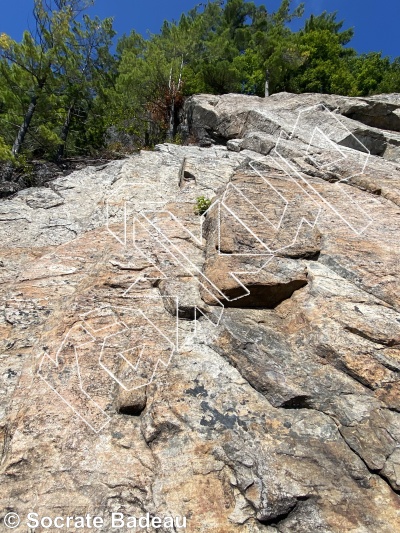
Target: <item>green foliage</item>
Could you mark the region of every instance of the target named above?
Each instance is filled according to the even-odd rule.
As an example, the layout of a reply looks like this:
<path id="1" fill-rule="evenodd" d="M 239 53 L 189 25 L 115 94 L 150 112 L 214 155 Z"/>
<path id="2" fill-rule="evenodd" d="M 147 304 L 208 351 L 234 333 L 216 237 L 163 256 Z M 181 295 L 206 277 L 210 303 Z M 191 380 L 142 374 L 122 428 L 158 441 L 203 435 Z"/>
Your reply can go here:
<path id="1" fill-rule="evenodd" d="M 306 31 L 300 34 L 297 41 L 300 52 L 304 58 L 304 62 L 296 71 L 289 82 L 289 87 L 296 92 L 312 92 L 346 94 L 351 93 L 353 82 L 353 77 L 344 58 L 352 56 L 355 52 L 350 49 L 344 49 L 342 45 L 340 36 L 327 29 L 317 29 L 319 30 Z"/>
<path id="2" fill-rule="evenodd" d="M 244 0 L 210 0 L 204 4 L 199 4 L 178 20 L 164 23 L 159 33 L 144 38 L 134 31 L 120 40 L 117 47 L 119 61 L 118 73 L 107 120 L 121 131 L 127 133 L 141 146 L 150 146 L 168 139 L 171 143 L 177 132 L 179 113 L 184 97 L 197 93 L 221 94 L 231 92 L 264 96 L 267 77 L 270 94 L 281 91 L 333 93 L 358 96 L 400 90 L 400 59 L 392 62 L 378 54 L 358 55 L 354 49 L 348 47 L 354 32 L 353 28 L 344 29 L 344 22 L 337 20 L 337 14 L 324 12 L 306 19 L 300 31 L 293 31 L 288 23 L 303 16 L 305 7 L 301 4 L 294 8 L 294 0 L 282 0 L 277 12 L 269 12 L 265 6 Z"/>
<path id="3" fill-rule="evenodd" d="M 171 142 L 176 145 L 183 145 L 184 143 L 183 138 L 181 133 L 177 133 L 173 138 Z"/>
<path id="4" fill-rule="evenodd" d="M 104 125 L 99 115 L 94 119 L 93 110 L 98 111 L 99 100 L 104 98 L 107 86 L 112 84 L 113 60 L 109 50 L 114 34 L 110 18 L 103 21 L 92 19 L 81 12 L 93 4 L 93 0 L 33 0 L 35 25 L 33 32 L 24 32 L 22 41 L 18 43 L 5 34 L 0 34 L 0 127 L 6 144 L 12 147 L 10 151 L 15 157 L 21 153 L 48 158 L 56 158 L 64 152 L 69 138 L 72 153 L 79 149 L 77 139 L 87 141 L 85 150 L 95 144 L 100 145 L 104 136 Z M 77 135 L 72 134 L 74 127 Z M 86 135 L 88 129 L 92 134 Z"/>
<path id="5" fill-rule="evenodd" d="M 195 213 L 199 215 L 202 215 L 207 211 L 211 204 L 211 200 L 208 199 L 203 196 L 201 196 L 196 199 Z"/>
<path id="6" fill-rule="evenodd" d="M 0 159 L 13 161 L 39 157 L 58 161 L 67 155 L 91 154 L 103 149 L 107 138 L 112 150 L 131 152 L 136 147 L 150 147 L 165 140 L 181 144 L 183 139 L 178 129 L 181 109 L 186 96 L 201 92 L 220 94 L 231 92 L 264 96 L 268 79 L 269 94 L 281 91 L 330 93 L 361 96 L 385 92 L 400 92 L 400 57 L 392 61 L 380 53 L 358 54 L 349 46 L 354 32 L 352 28 L 344 29 L 344 21 L 338 21 L 336 13 L 323 13 L 309 17 L 298 31 L 293 31 L 289 23 L 304 16 L 304 7 L 293 0 L 283 0 L 275 12 L 268 11 L 266 6 L 245 0 L 210 0 L 191 9 L 176 21 L 165 21 L 158 34 L 150 34 L 145 38 L 134 30 L 120 39 L 114 56 L 110 50 L 115 33 L 110 19 L 92 19 L 84 12 L 95 0 L 33 0 L 35 22 L 33 30 L 24 32 L 20 43 L 0 33 Z"/>
<path id="7" fill-rule="evenodd" d="M 8 161 L 12 161 L 11 152 L 11 147 L 5 143 L 4 139 L 0 135 L 0 162 Z"/>

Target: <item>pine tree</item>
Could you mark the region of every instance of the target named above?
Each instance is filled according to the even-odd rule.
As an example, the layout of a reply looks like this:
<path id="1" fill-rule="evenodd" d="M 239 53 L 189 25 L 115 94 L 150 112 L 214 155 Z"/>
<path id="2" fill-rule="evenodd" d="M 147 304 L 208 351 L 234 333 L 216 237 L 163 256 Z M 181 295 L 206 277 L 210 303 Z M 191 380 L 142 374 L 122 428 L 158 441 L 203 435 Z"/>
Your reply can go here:
<path id="1" fill-rule="evenodd" d="M 93 4 L 93 0 L 34 0 L 34 31 L 25 31 L 22 40 L 19 44 L 6 35 L 0 35 L 0 67 L 7 87 L 5 92 L 16 92 L 19 100 L 18 104 L 9 102 L 8 106 L 22 113 L 19 126 L 16 122 L 17 118 L 14 113 L 13 127 L 16 131 L 11 150 L 11 156 L 18 156 L 26 143 L 27 133 L 48 155 L 51 151 L 59 160 L 63 155 L 74 116 L 83 109 L 86 115 L 96 96 L 103 90 L 114 67 L 109 50 L 114 33 L 111 18 L 101 22 L 97 19 L 92 20 L 82 12 Z"/>
<path id="2" fill-rule="evenodd" d="M 74 21 L 72 28 L 70 40 L 68 44 L 69 53 L 58 75 L 56 91 L 62 106 L 61 114 L 63 121 L 60 133 L 60 142 L 57 147 L 56 160 L 60 161 L 64 155 L 69 135 L 74 122 L 87 143 L 87 137 L 84 133 L 85 128 L 92 119 L 91 113 L 96 109 L 96 99 L 104 99 L 108 88 L 113 86 L 116 69 L 116 61 L 110 53 L 110 47 L 115 33 L 112 27 L 112 18 L 101 21 L 97 18 L 92 20 L 85 14 L 82 21 Z M 100 126 L 99 139 L 103 134 L 102 127 Z"/>

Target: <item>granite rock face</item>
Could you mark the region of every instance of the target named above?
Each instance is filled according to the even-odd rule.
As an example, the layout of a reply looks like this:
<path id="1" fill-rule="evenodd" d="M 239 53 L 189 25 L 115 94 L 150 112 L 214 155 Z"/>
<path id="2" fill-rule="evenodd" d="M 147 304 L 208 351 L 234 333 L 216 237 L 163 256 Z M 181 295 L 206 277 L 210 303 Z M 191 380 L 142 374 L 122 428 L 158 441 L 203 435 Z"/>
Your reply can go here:
<path id="1" fill-rule="evenodd" d="M 181 531 L 180 525 L 168 526 L 165 517 L 186 517 L 187 532 L 391 533 L 400 529 L 400 244 L 400 96 L 395 94 L 362 99 L 322 95 L 278 94 L 266 99 L 236 95 L 191 97 L 186 104 L 186 132 L 198 137 L 204 147 L 166 144 L 100 168 L 87 168 L 51 182 L 48 187 L 28 189 L 0 202 L 1 259 L 0 446 L 0 521 L 11 511 L 20 514 L 22 524 L 14 530 L 28 532 L 25 516 L 30 512 L 49 517 L 87 515 L 104 517 L 104 532 L 119 531 L 110 522 L 111 513 L 163 518 L 163 527 L 149 526 L 146 531 Z M 203 196 L 213 201 L 204 215 L 195 214 L 196 198 Z"/>

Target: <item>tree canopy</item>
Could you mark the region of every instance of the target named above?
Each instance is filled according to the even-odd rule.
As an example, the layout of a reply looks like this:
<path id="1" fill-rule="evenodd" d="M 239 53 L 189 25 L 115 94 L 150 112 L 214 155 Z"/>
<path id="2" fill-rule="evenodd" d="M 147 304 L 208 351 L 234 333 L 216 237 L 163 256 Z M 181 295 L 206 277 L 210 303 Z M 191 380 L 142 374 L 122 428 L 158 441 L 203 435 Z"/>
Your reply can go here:
<path id="1" fill-rule="evenodd" d="M 128 137 L 135 146 L 151 145 L 160 141 L 177 139 L 179 112 L 186 97 L 196 93 L 221 94 L 231 92 L 262 96 L 280 91 L 333 93 L 355 96 L 363 96 L 384 92 L 400 92 L 400 58 L 392 60 L 379 53 L 359 54 L 350 46 L 354 31 L 337 18 L 337 13 L 324 12 L 304 20 L 304 5 L 293 7 L 293 0 L 282 0 L 280 7 L 274 12 L 268 10 L 268 3 L 260 5 L 244 0 L 209 0 L 192 8 L 176 21 L 165 21 L 158 33 L 143 36 L 135 31 L 121 37 L 115 46 L 112 20 L 91 19 L 85 11 L 95 0 L 33 0 L 34 29 L 25 33 L 19 43 L 4 34 L 0 35 L 0 159 L 17 159 L 21 157 L 42 157 L 59 161 L 64 157 L 96 151 L 108 144 L 114 149 L 120 149 L 121 139 Z M 303 21 L 300 29 L 294 32 L 291 23 L 295 18 Z"/>
<path id="2" fill-rule="evenodd" d="M 110 48 L 114 34 L 111 20 L 92 20 L 83 12 L 92 2 L 84 0 L 34 0 L 33 12 L 35 24 L 33 31 L 25 31 L 21 43 L 16 42 L 4 34 L 0 35 L 0 123 L 2 134 L 2 146 L 10 145 L 10 154 L 15 157 L 22 152 L 44 155 L 48 157 L 58 157 L 62 155 L 74 115 L 90 123 L 90 112 L 103 88 L 107 84 L 109 71 L 114 67 Z M 82 120 L 76 120 L 76 127 L 82 131 Z"/>

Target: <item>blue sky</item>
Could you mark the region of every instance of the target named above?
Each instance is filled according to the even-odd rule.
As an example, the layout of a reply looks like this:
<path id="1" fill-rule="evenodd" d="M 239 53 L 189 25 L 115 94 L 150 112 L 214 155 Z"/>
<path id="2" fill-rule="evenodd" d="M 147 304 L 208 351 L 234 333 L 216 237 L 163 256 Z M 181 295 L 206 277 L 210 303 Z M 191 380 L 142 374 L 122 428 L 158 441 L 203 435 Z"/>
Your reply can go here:
<path id="1" fill-rule="evenodd" d="M 355 27 L 355 36 L 351 44 L 358 52 L 381 51 L 386 55 L 393 57 L 400 56 L 400 46 L 398 37 L 400 16 L 400 0 L 305 0 L 307 16 L 311 13 L 318 14 L 325 10 L 330 12 L 337 11 L 339 18 L 346 21 L 345 27 Z M 119 35 L 130 32 L 132 27 L 143 34 L 148 30 L 154 33 L 158 31 L 164 19 L 178 19 L 181 13 L 187 11 L 196 4 L 197 0 L 96 0 L 96 5 L 90 12 L 102 18 L 113 16 L 115 20 L 114 26 Z M 19 40 L 29 21 L 33 0 L 1 0 L 0 33 L 4 32 Z M 264 3 L 269 11 L 275 10 L 280 5 L 280 0 L 267 0 L 263 2 L 255 0 L 257 4 Z M 294 0 L 294 5 L 298 4 L 301 0 Z"/>

